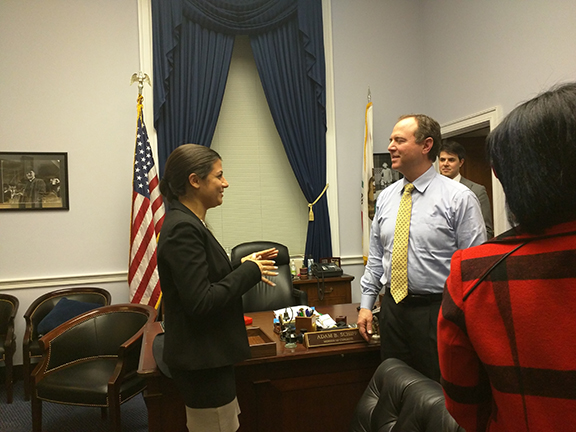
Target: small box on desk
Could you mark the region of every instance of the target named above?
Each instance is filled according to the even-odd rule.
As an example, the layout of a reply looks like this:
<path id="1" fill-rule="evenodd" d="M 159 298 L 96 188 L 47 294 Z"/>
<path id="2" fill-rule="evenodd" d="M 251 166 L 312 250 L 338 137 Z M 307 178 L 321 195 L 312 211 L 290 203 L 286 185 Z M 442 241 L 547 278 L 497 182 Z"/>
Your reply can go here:
<path id="1" fill-rule="evenodd" d="M 277 356 L 277 351 L 276 342 L 272 341 L 259 327 L 252 327 L 247 329 L 248 338 L 251 352 L 251 358 L 255 358 L 273 356 Z"/>

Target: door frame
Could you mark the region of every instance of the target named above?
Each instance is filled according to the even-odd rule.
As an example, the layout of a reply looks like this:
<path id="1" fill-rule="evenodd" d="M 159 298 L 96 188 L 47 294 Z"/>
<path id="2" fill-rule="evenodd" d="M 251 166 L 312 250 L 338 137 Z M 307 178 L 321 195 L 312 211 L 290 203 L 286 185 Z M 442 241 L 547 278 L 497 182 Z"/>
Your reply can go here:
<path id="1" fill-rule="evenodd" d="M 470 115 L 442 124 L 441 127 L 442 138 L 444 139 L 487 127 L 492 131 L 502 120 L 502 110 L 500 106 L 495 106 Z M 505 195 L 501 184 L 492 171 L 493 218 L 494 216 L 494 234 L 498 235 L 506 231 L 511 228 L 507 216 Z"/>

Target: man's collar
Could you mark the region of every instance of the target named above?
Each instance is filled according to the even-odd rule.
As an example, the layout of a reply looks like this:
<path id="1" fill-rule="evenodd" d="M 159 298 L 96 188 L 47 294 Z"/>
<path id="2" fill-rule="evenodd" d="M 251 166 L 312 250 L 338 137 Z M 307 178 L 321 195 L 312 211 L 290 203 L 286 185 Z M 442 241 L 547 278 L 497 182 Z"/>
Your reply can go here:
<path id="1" fill-rule="evenodd" d="M 432 164 L 428 170 L 427 170 L 414 181 L 410 183 L 412 183 L 418 192 L 423 193 L 426 189 L 432 180 L 436 175 L 439 175 L 435 170 L 434 166 Z M 404 177 L 403 180 L 402 191 L 404 188 L 404 186 L 410 182 Z"/>

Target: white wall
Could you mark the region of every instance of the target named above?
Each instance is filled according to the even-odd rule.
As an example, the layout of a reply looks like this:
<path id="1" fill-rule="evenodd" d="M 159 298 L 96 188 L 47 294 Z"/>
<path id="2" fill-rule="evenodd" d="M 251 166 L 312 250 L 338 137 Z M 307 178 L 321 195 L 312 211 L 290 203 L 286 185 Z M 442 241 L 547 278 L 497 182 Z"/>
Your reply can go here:
<path id="1" fill-rule="evenodd" d="M 343 259 L 345 272 L 355 276 L 353 283 L 353 301 L 360 301 L 359 281 L 363 272 L 361 239 L 360 198 L 363 157 L 364 120 L 368 86 L 372 96 L 374 119 L 374 153 L 387 152 L 388 140 L 393 127 L 399 115 L 425 111 L 424 85 L 422 81 L 423 51 L 421 41 L 424 36 L 421 26 L 422 8 L 419 1 L 332 0 L 332 23 L 334 54 L 334 67 L 337 155 L 338 161 L 338 188 L 341 255 Z"/>
<path id="2" fill-rule="evenodd" d="M 423 11 L 424 18 L 425 70 L 422 77 L 425 81 L 427 111 L 442 124 L 497 105 L 502 106 L 504 115 L 520 103 L 527 100 L 556 83 L 576 79 L 576 23 L 575 2 L 568 0 L 492 0 L 472 1 L 450 0 L 425 0 Z"/>
<path id="3" fill-rule="evenodd" d="M 33 279 L 106 274 L 119 275 L 120 281 L 127 270 L 131 191 L 131 173 L 135 140 L 137 87 L 129 86 L 131 74 L 138 71 L 138 34 L 136 1 L 3 0 L 0 5 L 0 151 L 35 151 L 68 152 L 70 188 L 70 211 L 0 212 L 0 289 L 4 290 L 10 283 Z M 31 282 L 26 289 L 11 289 L 7 291 L 21 300 L 16 329 L 19 347 L 23 335 L 24 321 L 21 317 L 31 302 L 43 292 L 65 286 L 45 288 L 39 283 Z M 115 303 L 128 301 L 127 282 L 117 281 L 98 285 L 111 291 Z M 21 363 L 21 353 L 18 347 L 15 363 Z"/>

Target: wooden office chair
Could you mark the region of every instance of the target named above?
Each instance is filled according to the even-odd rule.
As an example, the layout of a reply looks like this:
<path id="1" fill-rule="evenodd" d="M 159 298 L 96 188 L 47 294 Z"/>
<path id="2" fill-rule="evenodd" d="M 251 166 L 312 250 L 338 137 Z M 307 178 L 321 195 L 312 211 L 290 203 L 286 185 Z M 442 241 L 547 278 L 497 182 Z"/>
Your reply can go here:
<path id="1" fill-rule="evenodd" d="M 62 298 L 75 301 L 98 304 L 103 306 L 111 304 L 111 296 L 109 292 L 104 289 L 95 287 L 79 287 L 73 288 L 62 289 L 46 293 L 37 299 L 32 303 L 24 314 L 24 318 L 26 322 L 23 343 L 23 374 L 25 394 L 25 400 L 29 400 L 30 394 L 30 377 L 32 370 L 32 364 L 38 363 L 42 356 L 42 352 L 39 343 L 39 336 L 38 327 L 41 322 L 54 308 Z"/>
<path id="2" fill-rule="evenodd" d="M 16 343 L 14 331 L 14 319 L 19 306 L 19 300 L 14 296 L 6 294 L 0 294 L 0 363 L 4 362 L 5 368 L 5 378 L 7 393 L 7 403 L 12 403 L 13 397 L 13 358 L 16 348 Z"/>
<path id="3" fill-rule="evenodd" d="M 253 242 L 243 243 L 234 247 L 231 253 L 231 259 L 234 267 L 238 266 L 242 258 L 254 252 L 274 247 L 278 249 L 279 253 L 275 261 L 278 268 L 278 276 L 268 278 L 277 285 L 272 287 L 262 282 L 260 282 L 242 296 L 244 312 L 251 312 L 271 310 L 300 305 L 308 305 L 308 300 L 306 292 L 294 288 L 292 282 L 292 278 L 290 270 L 290 256 L 287 247 L 279 243 L 266 241 L 255 241 Z"/>
<path id="4" fill-rule="evenodd" d="M 42 401 L 65 404 L 101 407 L 110 411 L 111 431 L 121 432 L 120 405 L 144 390 L 146 381 L 137 374 L 142 338 L 145 324 L 154 322 L 157 311 L 151 306 L 135 304 L 118 304 L 91 310 L 72 319 L 54 329 L 39 340 L 43 350 L 42 360 L 32 373 L 32 410 L 33 432 L 42 432 Z"/>

